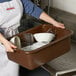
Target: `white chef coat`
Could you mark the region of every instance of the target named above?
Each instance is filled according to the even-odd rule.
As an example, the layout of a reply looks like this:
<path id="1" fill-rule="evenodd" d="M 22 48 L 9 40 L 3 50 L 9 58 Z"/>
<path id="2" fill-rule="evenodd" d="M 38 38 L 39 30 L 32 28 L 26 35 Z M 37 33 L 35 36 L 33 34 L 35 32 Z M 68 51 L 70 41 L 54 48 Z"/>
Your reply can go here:
<path id="1" fill-rule="evenodd" d="M 17 32 L 18 34 L 18 29 L 17 28 L 20 24 L 20 20 L 22 16 L 23 12 L 23 9 L 22 4 L 20 0 L 11 0 L 11 1 L 0 3 L 0 29 L 2 29 L 5 37 L 9 37 L 16 34 Z M 18 76 L 18 64 L 9 60 L 7 56 L 6 50 L 4 46 L 0 43 L 0 76 Z"/>

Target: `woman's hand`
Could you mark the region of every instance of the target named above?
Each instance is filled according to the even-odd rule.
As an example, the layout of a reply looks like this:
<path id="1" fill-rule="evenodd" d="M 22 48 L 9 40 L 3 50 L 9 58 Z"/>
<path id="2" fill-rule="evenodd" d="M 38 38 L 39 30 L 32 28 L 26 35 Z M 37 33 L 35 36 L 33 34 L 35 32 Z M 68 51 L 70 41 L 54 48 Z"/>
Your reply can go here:
<path id="1" fill-rule="evenodd" d="M 14 52 L 14 49 L 18 48 L 17 47 L 7 40 L 6 40 L 4 44 L 5 47 L 7 52 Z"/>
<path id="2" fill-rule="evenodd" d="M 47 14 L 44 12 L 42 12 L 39 18 L 44 21 L 49 23 L 57 27 L 64 29 L 65 28 L 64 24 L 63 24 L 59 22 L 58 22 L 51 17 Z"/>
<path id="3" fill-rule="evenodd" d="M 55 22 L 53 25 L 59 28 L 65 29 L 65 28 L 64 24 L 59 22 Z"/>
<path id="4" fill-rule="evenodd" d="M 14 49 L 18 48 L 10 42 L 0 33 L 0 41 L 5 47 L 7 52 L 14 52 Z"/>

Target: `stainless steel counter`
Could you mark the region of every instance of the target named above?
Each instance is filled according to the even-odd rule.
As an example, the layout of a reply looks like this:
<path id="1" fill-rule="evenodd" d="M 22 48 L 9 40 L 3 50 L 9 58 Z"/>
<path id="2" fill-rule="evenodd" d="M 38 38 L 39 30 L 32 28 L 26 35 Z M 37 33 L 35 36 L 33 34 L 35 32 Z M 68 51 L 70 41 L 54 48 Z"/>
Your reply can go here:
<path id="1" fill-rule="evenodd" d="M 45 68 L 50 72 L 48 73 L 52 74 L 54 76 L 63 76 L 64 73 L 64 76 L 65 76 L 66 73 L 68 76 L 70 76 L 67 74 L 74 75 L 76 76 L 76 43 L 73 43 L 72 41 L 71 46 L 71 50 L 67 53 L 55 59 L 48 63 L 47 62 L 48 67 Z M 49 70 L 49 68 L 50 68 L 50 69 Z M 54 69 L 51 69 L 52 68 Z"/>

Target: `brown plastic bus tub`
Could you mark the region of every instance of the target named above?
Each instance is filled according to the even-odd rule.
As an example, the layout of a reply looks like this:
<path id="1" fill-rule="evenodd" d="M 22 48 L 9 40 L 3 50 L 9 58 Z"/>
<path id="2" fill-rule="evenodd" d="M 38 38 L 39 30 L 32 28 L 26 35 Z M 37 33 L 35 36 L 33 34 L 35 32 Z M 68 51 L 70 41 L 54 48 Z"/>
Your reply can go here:
<path id="1" fill-rule="evenodd" d="M 70 49 L 70 43 L 71 45 L 70 41 L 72 33 L 72 31 L 65 29 L 63 29 L 57 28 L 51 25 L 47 24 L 42 24 L 44 25 L 40 25 L 30 29 L 26 31 L 22 32 L 16 35 L 19 36 L 21 38 L 21 42 L 23 43 L 24 41 L 23 34 L 28 33 L 32 33 L 32 34 L 40 32 L 46 32 L 50 27 L 51 29 L 56 35 L 55 39 L 51 42 L 50 43 L 39 48 L 31 51 L 25 51 L 18 49 L 16 49 L 16 52 L 11 53 L 7 53 L 9 59 L 17 63 L 26 68 L 30 70 L 32 70 L 40 66 L 45 64 L 50 61 L 64 54 L 65 53 L 67 53 Z M 22 48 L 24 45 L 22 44 Z"/>

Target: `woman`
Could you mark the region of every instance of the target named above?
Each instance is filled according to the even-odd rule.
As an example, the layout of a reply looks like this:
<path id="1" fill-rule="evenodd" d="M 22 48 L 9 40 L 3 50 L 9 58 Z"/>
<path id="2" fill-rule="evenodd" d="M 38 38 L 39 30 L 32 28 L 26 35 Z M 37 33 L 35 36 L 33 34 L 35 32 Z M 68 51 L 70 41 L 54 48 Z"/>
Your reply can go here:
<path id="1" fill-rule="evenodd" d="M 52 24 L 57 27 L 61 28 L 65 28 L 63 24 L 56 21 L 45 13 L 45 12 L 34 4 L 29 0 L 0 0 L 0 76 L 18 76 L 18 64 L 15 63 L 9 60 L 7 56 L 6 52 L 14 52 L 13 49 L 16 48 L 17 48 L 17 47 L 7 40 L 7 38 L 18 33 L 18 28 L 20 25 L 20 20 L 23 14 L 23 12 L 35 17 L 36 18 L 40 19 Z"/>

